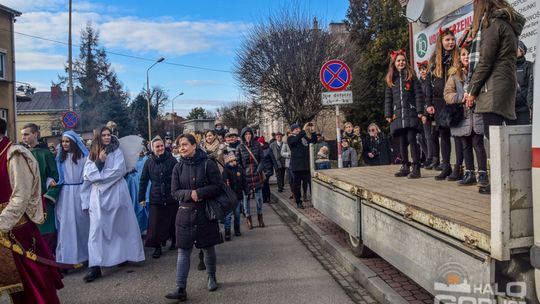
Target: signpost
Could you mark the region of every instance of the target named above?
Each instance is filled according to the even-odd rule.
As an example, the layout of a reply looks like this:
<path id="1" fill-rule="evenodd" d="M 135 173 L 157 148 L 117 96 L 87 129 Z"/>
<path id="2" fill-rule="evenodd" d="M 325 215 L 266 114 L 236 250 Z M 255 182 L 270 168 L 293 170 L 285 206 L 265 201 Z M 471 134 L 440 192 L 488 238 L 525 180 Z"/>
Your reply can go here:
<path id="1" fill-rule="evenodd" d="M 352 104 L 353 102 L 352 91 L 344 91 L 351 82 L 352 77 L 350 69 L 343 61 L 337 60 L 330 60 L 323 65 L 320 72 L 320 80 L 324 87 L 331 92 L 322 92 L 322 104 L 325 106 L 329 106 L 334 105 L 336 109 L 336 123 L 338 158 L 338 167 L 341 168 L 343 167 L 341 144 L 340 119 L 339 105 Z"/>
<path id="2" fill-rule="evenodd" d="M 77 125 L 79 121 L 79 117 L 78 116 L 75 112 L 71 111 L 68 111 L 63 115 L 62 122 L 65 128 L 68 129 L 74 129 Z"/>

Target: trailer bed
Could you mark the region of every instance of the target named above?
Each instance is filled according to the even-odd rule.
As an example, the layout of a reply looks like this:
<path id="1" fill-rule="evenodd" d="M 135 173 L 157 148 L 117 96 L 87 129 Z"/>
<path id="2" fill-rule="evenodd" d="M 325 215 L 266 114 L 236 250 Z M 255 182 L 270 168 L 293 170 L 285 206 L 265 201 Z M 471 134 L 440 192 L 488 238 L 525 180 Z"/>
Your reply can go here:
<path id="1" fill-rule="evenodd" d="M 458 240 L 469 246 L 489 253 L 491 232 L 490 221 L 490 195 L 479 195 L 477 186 L 458 186 L 456 182 L 442 181 L 435 181 L 434 177 L 440 172 L 427 170 L 422 170 L 422 178 L 414 180 L 394 177 L 394 173 L 398 170 L 399 166 L 362 167 L 345 169 L 316 171 L 314 177 L 320 181 L 359 197 L 361 199 L 398 213 L 408 220 L 420 223 Z"/>

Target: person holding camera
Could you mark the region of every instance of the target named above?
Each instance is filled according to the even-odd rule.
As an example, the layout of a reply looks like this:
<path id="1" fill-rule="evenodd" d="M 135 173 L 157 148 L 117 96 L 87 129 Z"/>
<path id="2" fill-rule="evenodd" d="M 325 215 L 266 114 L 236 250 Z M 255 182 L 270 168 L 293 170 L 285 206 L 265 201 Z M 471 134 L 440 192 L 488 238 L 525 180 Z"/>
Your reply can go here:
<path id="1" fill-rule="evenodd" d="M 304 198 L 306 198 L 307 190 L 310 182 L 309 143 L 313 144 L 317 143 L 317 136 L 315 132 L 315 125 L 310 122 L 305 124 L 303 130 L 298 123 L 291 125 L 291 136 L 286 140 L 291 151 L 291 160 L 290 165 L 292 169 L 294 176 L 293 192 L 297 207 L 302 209 L 304 208 L 300 191 L 301 185 L 303 182 Z"/>
<path id="2" fill-rule="evenodd" d="M 371 123 L 368 127 L 368 131 L 369 137 L 365 138 L 363 143 L 364 149 L 363 157 L 365 162 L 368 166 L 389 165 L 391 164 L 392 151 L 390 147 L 389 142 L 376 123 Z"/>

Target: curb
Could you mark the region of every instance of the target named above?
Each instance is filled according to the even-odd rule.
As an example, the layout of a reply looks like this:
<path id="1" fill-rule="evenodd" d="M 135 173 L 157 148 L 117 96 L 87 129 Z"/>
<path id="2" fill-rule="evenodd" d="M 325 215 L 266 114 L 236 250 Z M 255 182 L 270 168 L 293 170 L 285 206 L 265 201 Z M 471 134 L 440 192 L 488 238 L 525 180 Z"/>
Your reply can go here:
<path id="1" fill-rule="evenodd" d="M 338 243 L 330 236 L 324 232 L 305 216 L 288 203 L 284 201 L 279 197 L 275 195 L 274 191 L 271 191 L 271 199 L 275 202 L 296 222 L 310 233 L 330 255 L 339 261 L 342 265 L 378 302 L 386 304 L 407 304 L 408 302 L 395 291 L 374 272 L 351 253 L 349 249 L 342 246 Z"/>

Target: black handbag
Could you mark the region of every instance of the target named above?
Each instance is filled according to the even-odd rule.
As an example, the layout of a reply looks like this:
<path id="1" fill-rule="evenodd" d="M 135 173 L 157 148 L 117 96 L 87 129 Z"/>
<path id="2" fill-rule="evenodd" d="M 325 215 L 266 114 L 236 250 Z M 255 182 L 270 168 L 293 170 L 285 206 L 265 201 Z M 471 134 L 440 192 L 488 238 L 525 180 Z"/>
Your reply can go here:
<path id="1" fill-rule="evenodd" d="M 220 195 L 214 198 L 206 200 L 205 211 L 206 216 L 208 220 L 222 220 L 237 207 L 239 201 L 236 194 L 231 187 L 224 183 L 221 183 L 222 191 Z M 206 175 L 207 161 L 205 164 L 205 177 Z"/>
<path id="2" fill-rule="evenodd" d="M 447 128 L 456 127 L 464 118 L 464 109 L 462 104 L 446 104 L 439 115 L 440 122 L 440 126 Z"/>

